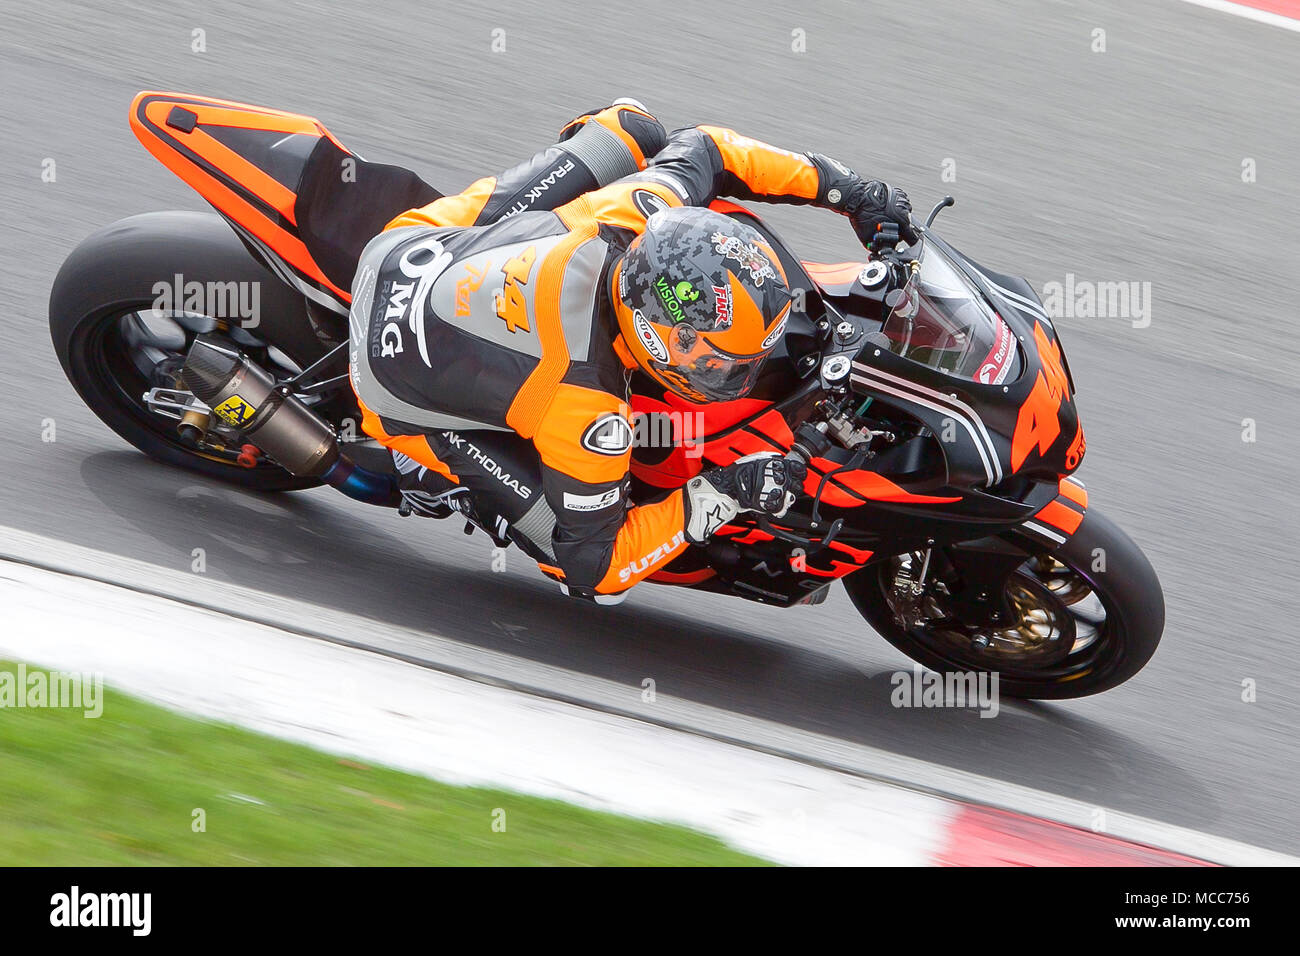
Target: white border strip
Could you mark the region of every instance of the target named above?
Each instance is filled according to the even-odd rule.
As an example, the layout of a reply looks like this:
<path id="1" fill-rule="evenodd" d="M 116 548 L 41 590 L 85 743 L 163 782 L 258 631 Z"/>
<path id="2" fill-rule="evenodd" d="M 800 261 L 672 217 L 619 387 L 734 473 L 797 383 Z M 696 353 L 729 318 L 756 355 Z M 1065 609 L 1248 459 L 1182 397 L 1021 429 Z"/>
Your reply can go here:
<path id="1" fill-rule="evenodd" d="M 1294 32 L 1300 32 L 1300 21 L 1283 15 L 1223 0 L 1180 0 L 1182 2 L 1251 20 Z"/>
<path id="2" fill-rule="evenodd" d="M 1298 857 L 915 758 L 713 707 L 679 700 L 661 692 L 655 705 L 638 708 L 640 689 L 470 645 L 423 631 L 368 619 L 332 607 L 326 616 L 317 605 L 205 577 L 196 589 L 196 575 L 0 525 L 0 557 L 120 586 L 224 613 L 227 608 L 248 608 L 248 619 L 330 643 L 341 644 L 436 671 L 586 708 L 595 719 L 625 717 L 811 765 L 860 780 L 992 807 L 1090 830 L 1099 808 L 1105 811 L 1106 835 L 1226 865 L 1300 866 Z"/>

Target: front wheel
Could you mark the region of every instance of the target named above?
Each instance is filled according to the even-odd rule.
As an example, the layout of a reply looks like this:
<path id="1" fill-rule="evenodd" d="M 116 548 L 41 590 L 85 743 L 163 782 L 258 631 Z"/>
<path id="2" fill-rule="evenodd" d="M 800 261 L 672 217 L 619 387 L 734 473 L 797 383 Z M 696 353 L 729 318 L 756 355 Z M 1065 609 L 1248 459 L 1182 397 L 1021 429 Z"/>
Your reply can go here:
<path id="1" fill-rule="evenodd" d="M 1000 691 L 1011 696 L 1036 699 L 1071 699 L 1098 693 L 1124 683 L 1146 664 L 1157 648 L 1164 628 L 1164 601 L 1158 578 L 1144 554 L 1120 528 L 1098 512 L 1090 509 L 1074 535 L 1056 550 L 1030 554 L 1006 579 L 1004 597 L 1011 618 L 995 627 L 967 625 L 951 611 L 941 575 L 930 576 L 921 589 L 912 586 L 920 577 L 922 554 L 899 555 L 845 578 L 848 594 L 869 624 L 896 648 L 936 672 L 998 672 Z"/>

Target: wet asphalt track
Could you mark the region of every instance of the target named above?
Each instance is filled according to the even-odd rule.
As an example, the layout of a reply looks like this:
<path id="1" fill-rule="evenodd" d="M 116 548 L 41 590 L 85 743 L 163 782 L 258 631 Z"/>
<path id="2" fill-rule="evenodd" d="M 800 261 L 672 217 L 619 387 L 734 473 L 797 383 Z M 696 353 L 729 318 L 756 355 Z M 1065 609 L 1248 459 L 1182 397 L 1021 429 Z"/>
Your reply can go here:
<path id="1" fill-rule="evenodd" d="M 4 5 L 0 10 L 1 145 L 0 313 L 6 332 L 0 354 L 0 522 L 172 568 L 188 568 L 192 548 L 206 548 L 209 576 L 319 603 L 327 623 L 331 606 L 516 656 L 518 677 L 545 665 L 627 685 L 630 705 L 649 676 L 663 697 L 834 739 L 842 757 L 865 745 L 1290 852 L 1300 851 L 1295 795 L 1300 779 L 1296 561 L 1300 312 L 1294 288 L 1300 252 L 1300 35 L 1178 3 L 952 0 L 922 3 L 656 4 L 652 13 L 634 3 L 336 5 L 306 2 Z M 819 149 L 908 188 L 919 208 L 952 191 L 959 204 L 940 219 L 942 234 L 986 264 L 1042 284 L 1066 279 L 1151 282 L 1152 324 L 1138 329 L 1127 319 L 1061 319 L 1090 446 L 1082 473 L 1096 506 L 1119 520 L 1147 551 L 1164 581 L 1169 612 L 1164 646 L 1147 670 L 1123 688 L 1083 702 L 1009 707 L 994 721 L 963 711 L 893 710 L 888 675 L 906 661 L 864 627 L 841 592 L 820 608 L 789 611 L 647 587 L 614 612 L 570 605 L 515 554 L 506 579 L 490 573 L 487 543 L 447 524 L 401 520 L 323 491 L 259 499 L 148 462 L 100 425 L 62 378 L 45 329 L 48 288 L 63 256 L 92 229 L 134 212 L 204 205 L 138 145 L 125 123 L 128 100 L 141 88 L 185 90 L 315 114 L 366 158 L 408 164 L 448 191 L 545 145 L 568 116 L 623 94 L 640 97 L 670 126 L 714 121 L 784 146 Z M 824 212 L 778 209 L 771 218 L 804 256 L 839 259 L 855 253 L 847 224 Z M 493 29 L 505 28 L 506 52 L 490 53 Z M 1257 702 L 1241 701 L 1242 680 L 1257 681 Z M 1091 52 L 1093 29 L 1106 30 L 1106 53 Z M 791 52 L 793 29 L 805 30 L 807 53 Z M 1257 183 L 1241 181 L 1244 158 L 1256 161 Z M 205 30 L 206 53 L 191 52 L 192 30 Z M 46 157 L 58 163 L 55 183 L 39 178 Z M 1255 419 L 1257 441 L 1242 442 L 1243 418 Z M 57 441 L 41 442 L 43 420 L 56 421 Z M 956 182 L 940 181 L 946 159 L 955 161 Z"/>

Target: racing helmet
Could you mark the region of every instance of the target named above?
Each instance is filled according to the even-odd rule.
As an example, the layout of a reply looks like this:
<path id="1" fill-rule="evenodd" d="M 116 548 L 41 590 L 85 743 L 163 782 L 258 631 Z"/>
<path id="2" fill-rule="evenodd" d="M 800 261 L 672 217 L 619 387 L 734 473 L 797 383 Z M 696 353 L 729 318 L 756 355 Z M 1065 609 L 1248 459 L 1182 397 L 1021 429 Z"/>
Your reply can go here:
<path id="1" fill-rule="evenodd" d="M 755 229 L 714 211 L 693 207 L 671 207 L 655 212 L 647 220 L 645 230 L 632 242 L 611 273 L 613 307 L 626 348 L 647 374 L 671 391 L 694 403 L 735 400 L 750 392 L 764 361 L 783 334 L 792 303 L 786 275 L 772 246 Z"/>

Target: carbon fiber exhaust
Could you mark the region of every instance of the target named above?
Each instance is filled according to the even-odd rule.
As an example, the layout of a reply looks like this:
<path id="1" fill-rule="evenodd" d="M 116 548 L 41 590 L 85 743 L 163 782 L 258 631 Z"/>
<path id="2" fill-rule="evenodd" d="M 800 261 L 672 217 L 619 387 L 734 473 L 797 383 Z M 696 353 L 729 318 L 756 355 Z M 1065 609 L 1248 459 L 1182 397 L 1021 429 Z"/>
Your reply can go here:
<path id="1" fill-rule="evenodd" d="M 364 469 L 342 454 L 333 427 L 287 390 L 276 386 L 274 379 L 226 338 L 206 333 L 197 337 L 189 350 L 181 375 L 185 386 L 219 418 L 294 476 L 317 478 L 364 502 L 396 506 L 400 499 L 393 477 Z"/>

